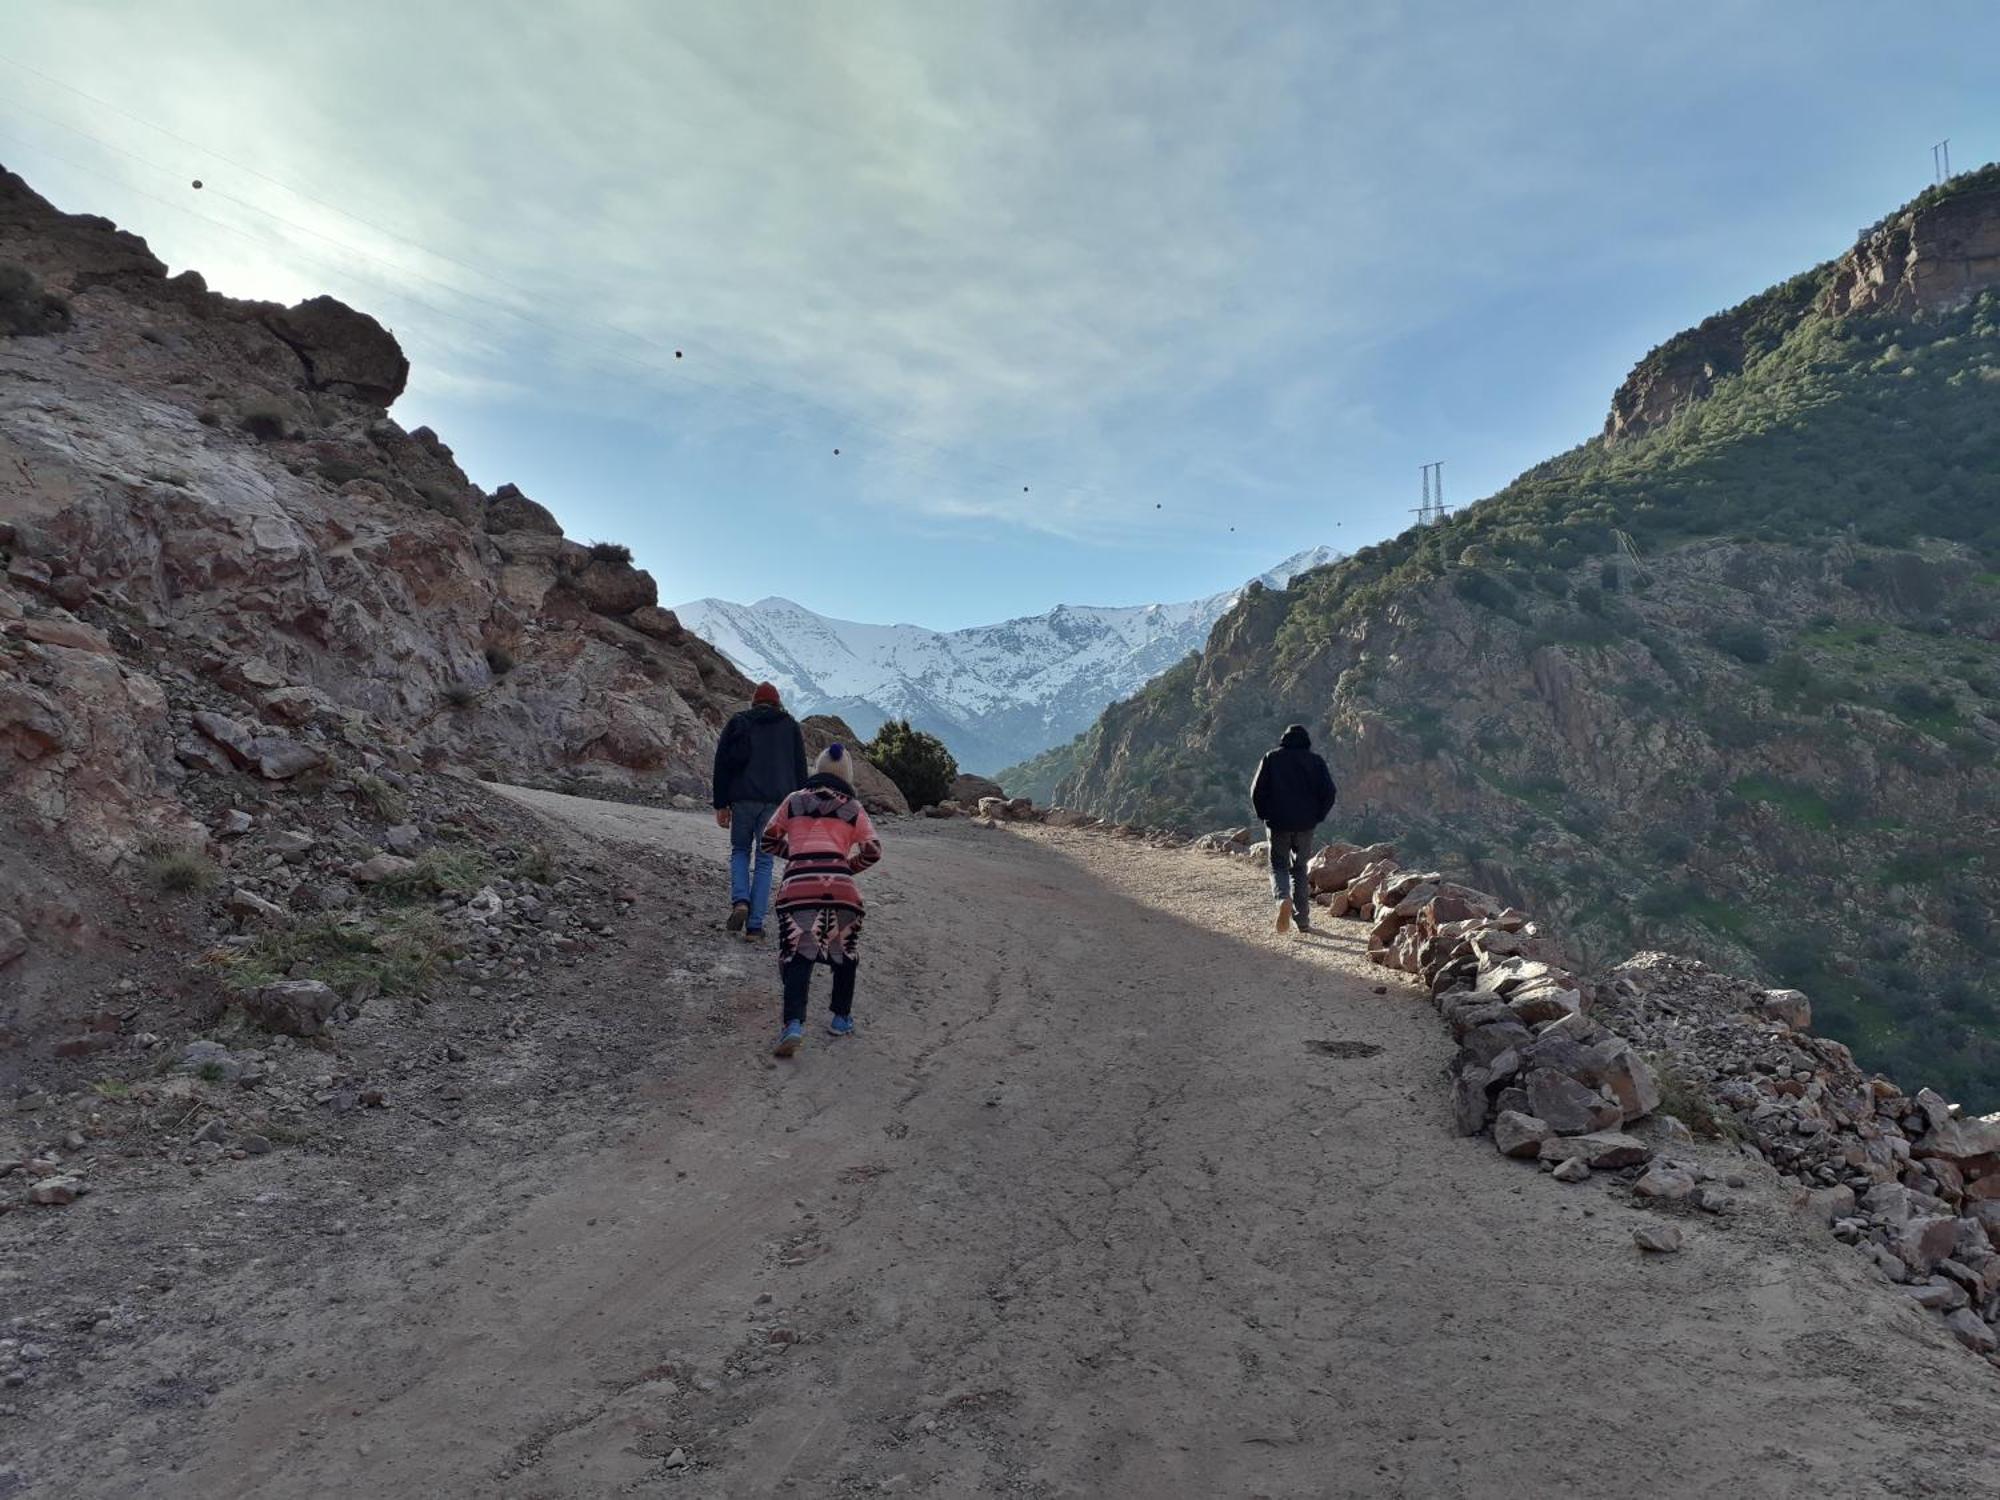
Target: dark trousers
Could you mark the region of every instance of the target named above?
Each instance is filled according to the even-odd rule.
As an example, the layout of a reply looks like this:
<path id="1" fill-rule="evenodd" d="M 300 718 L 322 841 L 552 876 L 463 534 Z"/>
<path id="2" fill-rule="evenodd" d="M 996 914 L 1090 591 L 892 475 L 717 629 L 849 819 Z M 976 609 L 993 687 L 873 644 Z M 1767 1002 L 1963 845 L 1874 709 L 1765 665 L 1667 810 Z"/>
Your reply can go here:
<path id="1" fill-rule="evenodd" d="M 806 958 L 793 958 L 780 965 L 783 988 L 783 1018 L 786 1023 L 803 1022 L 806 1014 L 811 978 L 815 962 Z M 831 1012 L 836 1016 L 846 1017 L 851 1014 L 857 977 L 858 961 L 851 959 L 830 966 L 832 973 Z"/>
<path id="2" fill-rule="evenodd" d="M 1310 895 L 1308 885 L 1308 867 L 1315 830 L 1285 832 L 1272 829 L 1269 833 L 1270 853 L 1274 898 L 1284 900 L 1289 894 L 1295 918 L 1302 923 L 1308 922 L 1310 915 Z"/>

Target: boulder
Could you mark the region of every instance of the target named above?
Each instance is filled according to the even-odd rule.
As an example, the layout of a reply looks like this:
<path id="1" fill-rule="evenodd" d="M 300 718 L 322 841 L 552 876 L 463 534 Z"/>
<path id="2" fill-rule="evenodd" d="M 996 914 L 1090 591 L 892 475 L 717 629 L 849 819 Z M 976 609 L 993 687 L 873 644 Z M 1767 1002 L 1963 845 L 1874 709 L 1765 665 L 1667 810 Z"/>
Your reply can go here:
<path id="1" fill-rule="evenodd" d="M 1533 1114 L 1547 1123 L 1559 1134 L 1570 1135 L 1609 1129 L 1623 1122 L 1623 1112 L 1619 1105 L 1564 1074 L 1548 1068 L 1538 1068 L 1529 1072 L 1524 1081 Z"/>
<path id="2" fill-rule="evenodd" d="M 1966 1347 L 1981 1355 L 1989 1355 L 2000 1349 L 2000 1338 L 1990 1326 L 1968 1309 L 1960 1308 L 1945 1314 L 1945 1323 L 1954 1336 Z"/>
<path id="3" fill-rule="evenodd" d="M 1696 1185 L 1693 1175 L 1686 1170 L 1656 1162 L 1633 1185 L 1633 1193 L 1641 1199 L 1664 1202 L 1681 1202 L 1693 1195 Z"/>
<path id="4" fill-rule="evenodd" d="M 1538 1155 L 1541 1146 L 1552 1134 L 1549 1126 L 1539 1118 L 1504 1109 L 1494 1119 L 1492 1133 L 1496 1147 L 1505 1155 L 1515 1158 L 1531 1158 Z"/>
<path id="5" fill-rule="evenodd" d="M 673 612 L 655 605 L 642 605 L 626 617 L 626 623 L 643 634 L 661 641 L 679 641 L 685 636 L 685 630 Z"/>
<path id="6" fill-rule="evenodd" d="M 72 1203 L 87 1190 L 82 1179 L 72 1175 L 55 1175 L 38 1180 L 29 1190 L 30 1200 L 36 1204 L 46 1206 L 65 1206 Z"/>
<path id="7" fill-rule="evenodd" d="M 1662 1096 L 1659 1085 L 1649 1065 L 1621 1038 L 1611 1037 L 1595 1043 L 1584 1050 L 1586 1076 L 1601 1087 L 1609 1088 L 1619 1101 L 1627 1123 L 1643 1118 L 1659 1107 Z"/>
<path id="8" fill-rule="evenodd" d="M 413 859 L 384 851 L 350 867 L 348 875 L 356 884 L 371 885 L 406 878 L 418 867 Z"/>
<path id="9" fill-rule="evenodd" d="M 1537 1154 L 1544 1161 L 1580 1160 L 1594 1170 L 1612 1170 L 1644 1164 L 1651 1159 L 1651 1148 L 1635 1137 L 1619 1132 L 1606 1130 L 1571 1136 L 1550 1136 L 1541 1143 Z"/>
<path id="10" fill-rule="evenodd" d="M 1941 1158 L 1951 1161 L 1958 1161 L 2000 1153 L 2000 1118 L 1948 1118 L 1935 1125 L 1913 1146 L 1914 1154 L 1921 1158 Z"/>
<path id="11" fill-rule="evenodd" d="M 657 586 L 650 573 L 633 567 L 629 562 L 593 558 L 569 579 L 570 585 L 592 612 L 612 617 L 628 615 L 641 608 L 658 604 Z"/>
<path id="12" fill-rule="evenodd" d="M 249 743 L 259 775 L 271 780 L 288 780 L 322 765 L 326 759 L 322 752 L 287 736 L 277 735 L 259 735 Z"/>
<path id="13" fill-rule="evenodd" d="M 1458 1133 L 1467 1136 L 1478 1135 L 1487 1124 L 1488 1101 L 1487 1086 L 1491 1075 L 1487 1069 L 1477 1066 L 1468 1066 L 1460 1071 L 1453 1081 L 1453 1098 L 1455 1122 Z"/>
<path id="14" fill-rule="evenodd" d="M 549 510 L 525 495 L 513 483 L 504 483 L 495 491 L 486 509 L 483 528 L 490 533 L 524 532 L 559 537 L 564 534 L 561 526 Z"/>
<path id="15" fill-rule="evenodd" d="M 385 409 L 403 394 L 410 368 L 395 338 L 374 318 L 325 295 L 299 303 L 266 319 L 269 330 L 296 352 L 305 367 L 306 383 L 312 389 L 340 392 Z"/>
<path id="16" fill-rule="evenodd" d="M 300 979 L 279 981 L 250 990 L 243 997 L 243 1008 L 249 1018 L 266 1029 L 281 1034 L 308 1037 L 320 1034 L 341 1003 L 338 994 L 321 981 Z"/>
<path id="17" fill-rule="evenodd" d="M 1659 1254 L 1672 1254 L 1681 1250 L 1684 1242 L 1682 1232 L 1676 1225 L 1662 1223 L 1637 1226 L 1633 1231 L 1633 1242 L 1644 1252 Z"/>
<path id="18" fill-rule="evenodd" d="M 998 783 L 989 778 L 961 772 L 952 782 L 948 794 L 950 800 L 963 806 L 970 805 L 976 806 L 982 799 L 989 797 L 1005 799 L 1007 794 Z"/>
<path id="19" fill-rule="evenodd" d="M 1759 1002 L 1759 1012 L 1766 1019 L 1779 1021 L 1795 1030 L 1804 1030 L 1810 1028 L 1812 1012 L 1809 998 L 1796 989 L 1769 989 L 1764 992 Z"/>
<path id="20" fill-rule="evenodd" d="M 1941 1262 L 1950 1257 L 1957 1244 L 1958 1226 L 1955 1218 L 1937 1215 L 1913 1217 L 1892 1232 L 1888 1248 L 1914 1273 L 1926 1275 L 1934 1271 Z"/>

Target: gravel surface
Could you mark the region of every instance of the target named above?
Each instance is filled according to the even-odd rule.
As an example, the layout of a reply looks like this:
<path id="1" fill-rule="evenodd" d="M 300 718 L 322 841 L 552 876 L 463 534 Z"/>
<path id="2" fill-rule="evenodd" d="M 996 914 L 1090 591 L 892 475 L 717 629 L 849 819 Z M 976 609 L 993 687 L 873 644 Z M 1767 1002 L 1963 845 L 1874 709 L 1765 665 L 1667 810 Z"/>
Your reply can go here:
<path id="1" fill-rule="evenodd" d="M 871 900 L 854 1039 L 828 1039 L 820 975 L 806 1050 L 784 1065 L 766 1056 L 777 1009 L 771 956 L 700 924 L 595 973 L 631 1017 L 659 1016 L 626 1036 L 641 1087 L 607 1096 L 595 1126 L 520 1155 L 505 1141 L 446 1144 L 415 1193 L 437 1211 L 375 1219 L 294 1261 L 237 1275 L 239 1310 L 170 1338 L 255 1342 L 211 1394 L 158 1413 L 121 1391 L 85 1439 L 53 1418 L 27 1450 L 48 1494 L 199 1496 L 985 1495 L 1108 1496 L 1978 1495 L 1996 1493 L 1997 1388 L 1934 1325 L 1789 1207 L 1768 1169 L 1722 1145 L 1678 1148 L 1748 1182 L 1726 1216 L 1672 1217 L 1684 1248 L 1649 1255 L 1633 1231 L 1667 1223 L 1600 1178 L 1571 1188 L 1451 1132 L 1444 1029 L 1416 992 L 1363 961 L 1359 926 L 1283 940 L 1270 933 L 1263 881 L 1239 863 L 1082 832 L 891 821 Z M 518 791 L 518 800 L 584 837 L 707 861 L 721 910 L 722 838 L 705 817 Z M 635 884 L 679 866 L 633 861 Z"/>

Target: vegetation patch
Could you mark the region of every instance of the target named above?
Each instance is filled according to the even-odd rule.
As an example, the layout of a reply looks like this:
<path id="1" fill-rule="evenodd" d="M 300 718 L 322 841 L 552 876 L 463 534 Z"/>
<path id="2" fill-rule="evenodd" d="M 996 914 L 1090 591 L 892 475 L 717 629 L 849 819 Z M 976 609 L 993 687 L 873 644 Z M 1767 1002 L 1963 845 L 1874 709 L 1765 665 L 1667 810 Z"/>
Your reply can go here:
<path id="1" fill-rule="evenodd" d="M 219 877 L 219 870 L 214 861 L 199 847 L 155 841 L 141 849 L 141 876 L 147 884 L 160 894 L 183 894 L 203 892 L 213 888 Z"/>
<path id="2" fill-rule="evenodd" d="M 1823 831 L 1831 829 L 1834 822 L 1833 812 L 1826 798 L 1811 787 L 1766 775 L 1756 774 L 1739 778 L 1729 789 L 1742 800 L 1774 806 L 1790 821 L 1802 827 Z"/>
<path id="3" fill-rule="evenodd" d="M 390 995 L 421 994 L 449 957 L 449 946 L 434 914 L 425 911 L 375 913 L 367 917 L 331 916 L 261 934 L 250 948 L 229 951 L 219 959 L 223 980 L 231 989 L 250 989 L 285 978 L 315 978 L 346 996 L 366 985 Z"/>
<path id="4" fill-rule="evenodd" d="M 869 761 L 893 781 L 913 809 L 945 801 L 958 772 L 955 759 L 939 738 L 913 728 L 907 720 L 884 722 L 873 741 L 861 748 Z"/>

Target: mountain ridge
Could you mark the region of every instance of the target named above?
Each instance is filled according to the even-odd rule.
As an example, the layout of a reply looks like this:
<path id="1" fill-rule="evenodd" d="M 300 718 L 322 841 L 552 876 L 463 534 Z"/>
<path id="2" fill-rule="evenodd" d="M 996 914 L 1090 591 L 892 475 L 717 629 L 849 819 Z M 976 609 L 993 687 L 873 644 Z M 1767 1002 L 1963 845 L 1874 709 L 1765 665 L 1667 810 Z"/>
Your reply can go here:
<path id="1" fill-rule="evenodd" d="M 1254 584 L 1274 587 L 1342 556 L 1324 545 L 1302 550 L 1237 588 L 1189 601 L 1127 605 L 1060 604 L 1038 614 L 945 631 L 911 624 L 884 625 L 829 616 L 775 595 L 746 606 L 710 597 L 676 606 L 676 618 L 750 677 L 772 680 L 800 711 L 837 714 L 867 736 L 884 720 L 901 717 L 942 739 L 968 769 L 989 773 L 1075 736 L 1109 703 L 1133 691 L 1199 646 L 1214 623 Z"/>

